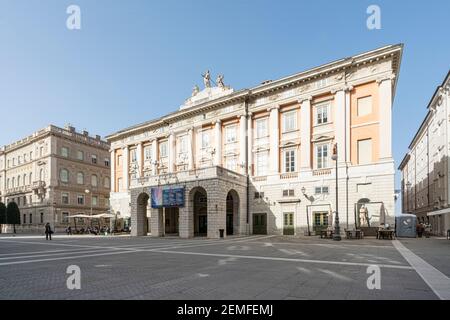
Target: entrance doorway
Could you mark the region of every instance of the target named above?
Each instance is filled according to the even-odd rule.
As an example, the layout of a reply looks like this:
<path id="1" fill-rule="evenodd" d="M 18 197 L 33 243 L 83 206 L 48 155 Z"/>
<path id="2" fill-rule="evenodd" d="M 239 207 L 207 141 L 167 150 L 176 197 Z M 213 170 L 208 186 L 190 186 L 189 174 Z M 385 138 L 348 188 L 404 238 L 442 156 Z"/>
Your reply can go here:
<path id="1" fill-rule="evenodd" d="M 208 227 L 207 210 L 207 195 L 204 189 L 199 187 L 195 192 L 193 197 L 194 221 L 194 236 L 207 236 Z"/>
<path id="2" fill-rule="evenodd" d="M 294 213 L 292 212 L 287 212 L 289 213 L 284 213 L 284 220 L 283 235 L 293 235 L 295 234 L 294 225 Z"/>
<path id="3" fill-rule="evenodd" d="M 163 232 L 167 235 L 178 235 L 179 233 L 179 208 L 165 208 L 165 232 Z"/>
<path id="4" fill-rule="evenodd" d="M 326 230 L 328 227 L 328 220 L 329 222 L 328 212 L 314 212 L 313 215 L 313 229 L 316 233 L 317 234 L 321 232 L 319 231 Z"/>
<path id="5" fill-rule="evenodd" d="M 226 200 L 226 234 L 228 235 L 232 235 L 238 232 L 239 218 L 239 197 L 236 191 L 232 190 L 228 192 Z"/>
<path id="6" fill-rule="evenodd" d="M 267 214 L 265 213 L 255 213 L 257 214 L 253 214 L 253 234 L 258 235 L 266 235 L 267 233 Z"/>

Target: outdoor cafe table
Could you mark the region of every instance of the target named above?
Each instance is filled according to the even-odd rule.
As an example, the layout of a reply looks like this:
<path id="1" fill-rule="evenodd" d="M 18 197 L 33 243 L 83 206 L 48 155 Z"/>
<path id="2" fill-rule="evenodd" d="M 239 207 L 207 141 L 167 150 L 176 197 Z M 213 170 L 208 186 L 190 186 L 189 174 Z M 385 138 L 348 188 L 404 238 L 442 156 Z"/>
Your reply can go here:
<path id="1" fill-rule="evenodd" d="M 377 239 L 388 239 L 392 240 L 394 235 L 394 230 L 378 230 L 377 233 Z"/>

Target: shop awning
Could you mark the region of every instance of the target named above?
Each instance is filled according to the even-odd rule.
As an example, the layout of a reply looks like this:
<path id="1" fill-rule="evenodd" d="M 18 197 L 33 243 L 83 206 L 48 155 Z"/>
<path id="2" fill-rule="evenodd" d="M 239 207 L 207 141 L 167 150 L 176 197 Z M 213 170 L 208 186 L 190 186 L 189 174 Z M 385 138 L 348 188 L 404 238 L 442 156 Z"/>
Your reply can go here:
<path id="1" fill-rule="evenodd" d="M 432 216 L 437 215 L 446 214 L 450 213 L 450 208 L 446 208 L 441 210 L 435 211 L 434 211 L 427 213 L 427 216 Z"/>
<path id="2" fill-rule="evenodd" d="M 76 214 L 78 215 L 73 215 L 68 218 L 92 218 L 92 216 L 88 215 L 80 214 Z"/>

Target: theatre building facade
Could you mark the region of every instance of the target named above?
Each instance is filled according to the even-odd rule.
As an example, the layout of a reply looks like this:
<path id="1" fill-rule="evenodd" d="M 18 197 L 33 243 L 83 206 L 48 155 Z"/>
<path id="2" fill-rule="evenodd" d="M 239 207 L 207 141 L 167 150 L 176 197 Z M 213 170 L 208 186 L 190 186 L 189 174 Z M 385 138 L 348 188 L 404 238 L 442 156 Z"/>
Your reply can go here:
<path id="1" fill-rule="evenodd" d="M 157 119 L 119 131 L 106 138 L 111 144 L 111 174 L 112 188 L 110 199 L 112 212 L 129 219 L 132 235 L 139 236 L 149 234 L 153 236 L 176 235 L 183 238 L 202 236 L 211 238 L 250 234 L 274 234 L 295 235 L 314 234 L 334 223 L 335 211 L 338 210 L 342 230 L 363 227 L 376 227 L 382 222 L 392 222 L 394 215 L 394 162 L 392 157 L 391 114 L 403 45 L 392 45 L 346 58 L 277 80 L 266 81 L 256 87 L 236 91 L 224 84 L 224 77 L 219 75 L 213 85 L 209 71 L 203 75 L 203 90 L 195 86 L 191 95 L 177 111 Z M 337 163 L 331 157 L 336 146 Z M 338 174 L 338 191 L 336 194 L 336 174 Z"/>

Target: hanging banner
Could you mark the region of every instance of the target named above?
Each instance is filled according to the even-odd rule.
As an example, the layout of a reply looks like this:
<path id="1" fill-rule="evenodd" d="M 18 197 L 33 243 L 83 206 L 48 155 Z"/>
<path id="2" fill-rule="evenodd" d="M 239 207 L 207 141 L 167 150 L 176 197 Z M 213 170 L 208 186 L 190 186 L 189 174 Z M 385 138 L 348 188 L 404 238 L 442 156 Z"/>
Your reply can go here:
<path id="1" fill-rule="evenodd" d="M 180 207 L 184 207 L 185 199 L 185 187 L 166 188 L 158 187 L 156 188 L 151 188 L 151 208 L 163 208 Z"/>

